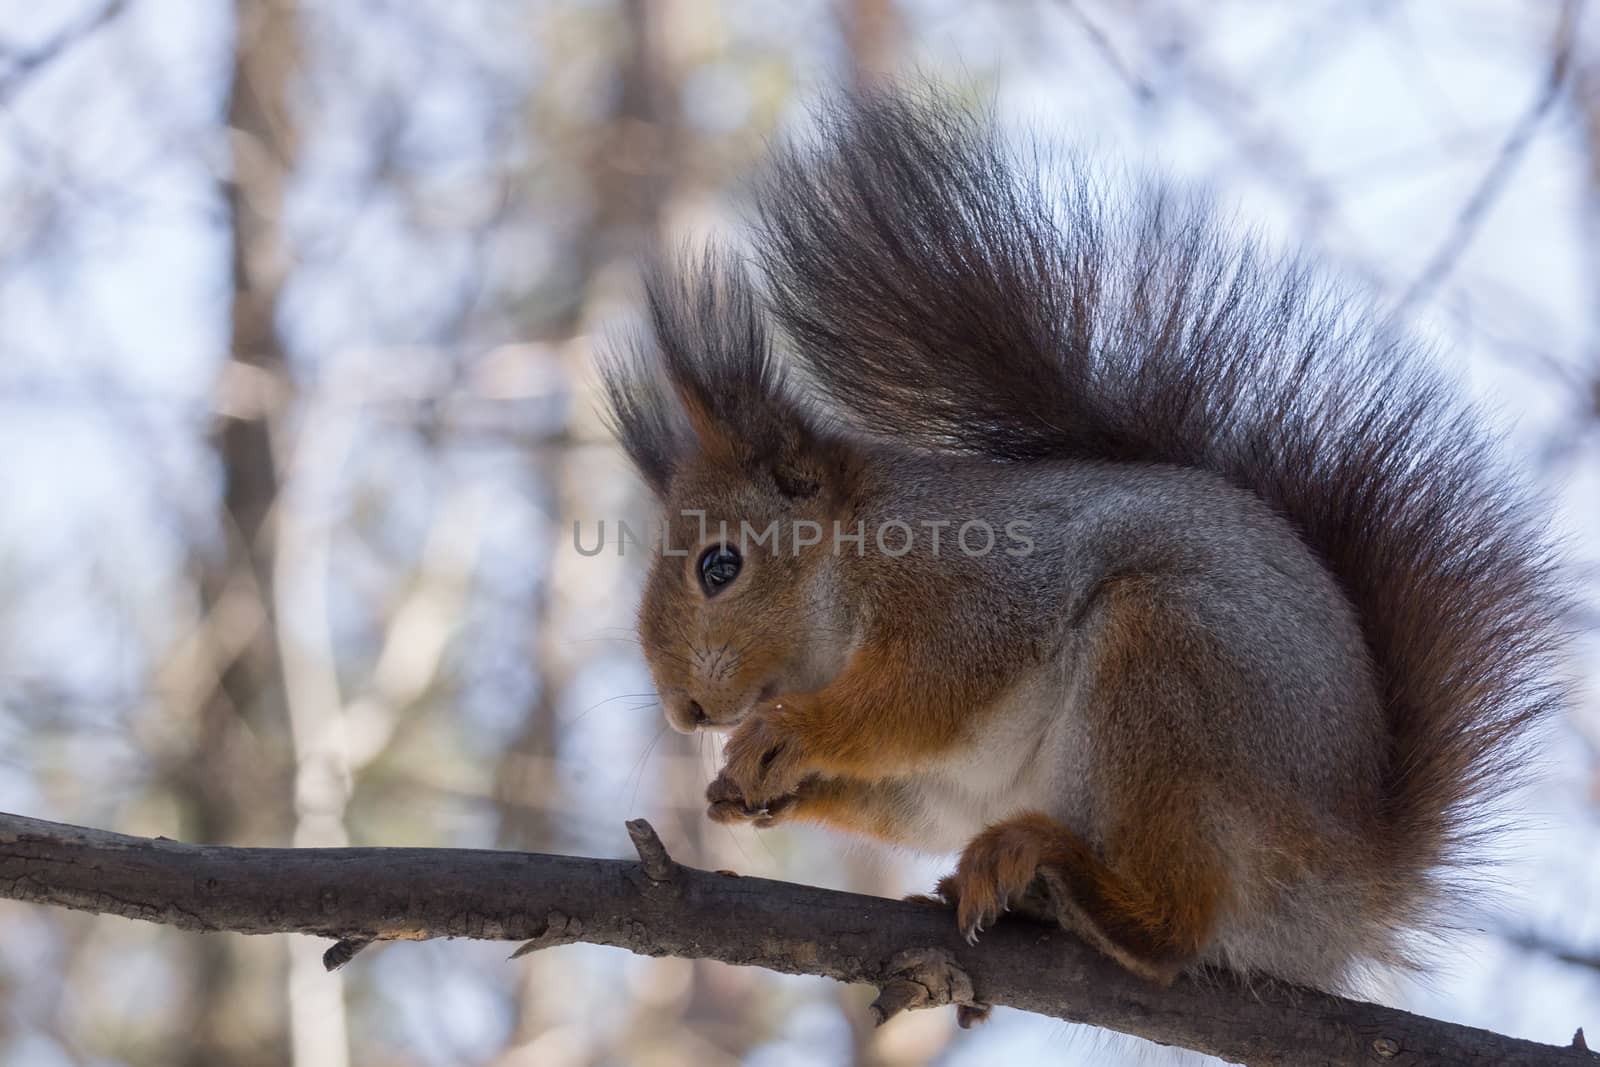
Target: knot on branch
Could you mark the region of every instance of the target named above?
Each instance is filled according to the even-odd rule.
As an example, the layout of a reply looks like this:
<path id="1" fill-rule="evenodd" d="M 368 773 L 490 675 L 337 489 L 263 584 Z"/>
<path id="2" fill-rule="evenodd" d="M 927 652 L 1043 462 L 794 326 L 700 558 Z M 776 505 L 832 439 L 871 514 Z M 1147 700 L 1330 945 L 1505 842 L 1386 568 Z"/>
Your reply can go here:
<path id="1" fill-rule="evenodd" d="M 514 960 L 532 952 L 548 947 L 575 942 L 581 939 L 583 932 L 583 924 L 581 920 L 557 910 L 547 912 L 545 928 L 539 934 L 519 947 L 509 958 Z"/>
<path id="2" fill-rule="evenodd" d="M 374 939 L 370 937 L 349 937 L 338 941 L 323 954 L 322 961 L 326 971 L 333 972 L 344 966 L 359 952 L 371 944 Z"/>
<path id="3" fill-rule="evenodd" d="M 902 951 L 890 959 L 886 969 L 891 976 L 880 988 L 879 995 L 870 1008 L 876 1026 L 905 1010 L 936 1007 L 956 1003 L 958 1022 L 964 1029 L 987 1018 L 991 1006 L 976 1000 L 971 979 L 948 950 L 926 947 Z"/>

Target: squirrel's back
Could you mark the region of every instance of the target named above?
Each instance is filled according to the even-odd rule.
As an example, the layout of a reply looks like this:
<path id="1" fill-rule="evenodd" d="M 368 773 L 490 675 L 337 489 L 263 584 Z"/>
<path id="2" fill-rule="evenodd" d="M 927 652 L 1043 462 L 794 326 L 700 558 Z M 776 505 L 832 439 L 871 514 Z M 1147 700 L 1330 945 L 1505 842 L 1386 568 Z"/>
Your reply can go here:
<path id="1" fill-rule="evenodd" d="M 1456 400 L 1418 352 L 1368 310 L 1339 299 L 1303 265 L 1228 239 L 1198 206 L 1153 188 L 1115 199 L 1070 167 L 1057 174 L 1010 151 L 981 121 L 942 101 L 887 94 L 859 97 L 825 114 L 818 137 L 780 153 L 761 189 L 757 251 L 777 316 L 808 378 L 871 433 L 918 448 L 1014 461 L 1077 460 L 1200 468 L 1267 503 L 1327 570 L 1356 616 L 1379 690 L 1387 750 L 1379 774 L 1381 832 L 1372 863 L 1385 879 L 1385 925 L 1420 926 L 1455 867 L 1473 862 L 1492 802 L 1525 764 L 1531 725 L 1559 700 L 1555 667 L 1560 605 L 1546 537 L 1471 411 Z"/>

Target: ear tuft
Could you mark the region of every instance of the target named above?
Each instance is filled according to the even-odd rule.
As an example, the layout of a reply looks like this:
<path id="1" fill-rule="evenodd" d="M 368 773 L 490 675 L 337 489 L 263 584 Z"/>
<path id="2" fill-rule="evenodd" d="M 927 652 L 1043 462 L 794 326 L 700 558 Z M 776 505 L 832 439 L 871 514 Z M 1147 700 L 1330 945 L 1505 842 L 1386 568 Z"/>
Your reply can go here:
<path id="1" fill-rule="evenodd" d="M 652 492 L 664 497 L 674 472 L 690 449 L 691 436 L 681 405 L 646 339 L 634 334 L 601 355 L 599 367 L 605 399 L 604 420 Z"/>
<path id="2" fill-rule="evenodd" d="M 755 477 L 770 476 L 783 494 L 797 500 L 817 495 L 823 483 L 817 455 L 822 437 L 814 417 L 789 389 L 768 328 L 763 302 L 736 254 L 711 244 L 699 253 L 684 252 L 652 263 L 646 279 L 649 331 L 645 340 L 603 363 L 612 426 L 637 468 L 658 493 L 663 492 L 676 467 L 693 452 L 731 463 Z"/>
<path id="3" fill-rule="evenodd" d="M 798 424 L 797 411 L 786 395 L 783 372 L 774 352 L 761 301 L 742 264 L 732 252 L 710 244 L 697 254 L 681 250 L 672 262 L 654 261 L 647 276 L 647 302 L 655 340 L 667 378 L 676 392 L 701 448 L 710 453 L 742 458 L 774 456 L 790 443 Z"/>
<path id="4" fill-rule="evenodd" d="M 610 426 L 638 470 L 657 496 L 663 496 L 679 467 L 696 456 L 711 457 L 739 468 L 752 478 L 767 478 L 790 500 L 811 500 L 832 482 L 834 470 L 844 471 L 851 466 L 839 440 L 824 430 L 825 421 L 791 392 L 770 337 L 763 301 L 737 256 L 712 244 L 699 253 L 682 251 L 671 257 L 654 259 L 646 275 L 648 330 L 601 359 Z"/>

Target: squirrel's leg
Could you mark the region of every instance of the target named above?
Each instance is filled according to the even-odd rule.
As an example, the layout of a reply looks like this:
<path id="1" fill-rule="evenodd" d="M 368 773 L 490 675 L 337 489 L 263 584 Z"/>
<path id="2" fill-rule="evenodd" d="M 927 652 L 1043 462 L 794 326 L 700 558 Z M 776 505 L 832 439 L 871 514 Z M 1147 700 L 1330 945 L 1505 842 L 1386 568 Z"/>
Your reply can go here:
<path id="1" fill-rule="evenodd" d="M 765 808 L 751 809 L 746 805 L 742 796 L 724 777 L 719 777 L 708 792 L 708 815 L 714 821 L 725 823 L 749 822 L 762 829 L 787 822 L 809 822 L 894 842 L 900 840 L 902 829 L 915 812 L 916 802 L 899 782 L 888 781 L 870 782 L 854 779 L 811 778 L 802 782 L 794 793 L 776 800 Z"/>
<path id="2" fill-rule="evenodd" d="M 1137 576 L 1105 583 L 1085 627 L 1090 650 L 1085 666 L 1087 688 L 1079 709 L 1099 757 L 1088 783 L 1097 820 L 1094 847 L 1064 824 L 1042 813 L 1023 813 L 990 827 L 967 845 L 954 876 L 941 891 L 958 902 L 960 928 L 970 937 L 1023 895 L 1038 876 L 1050 890 L 1058 919 L 1136 973 L 1166 982 L 1199 957 L 1212 941 L 1218 917 L 1232 894 L 1227 864 L 1209 828 L 1239 780 L 1226 772 L 1236 754 L 1213 736 L 1214 729 L 1247 694 L 1236 692 L 1235 670 L 1204 627 L 1183 616 L 1180 598 Z"/>
<path id="3" fill-rule="evenodd" d="M 834 680 L 817 692 L 781 695 L 757 707 L 735 730 L 725 749 L 725 767 L 707 795 L 715 803 L 719 792 L 736 791 L 750 809 L 764 808 L 796 791 L 802 781 L 814 777 L 875 781 L 902 776 L 923 762 L 953 748 L 967 738 L 975 718 L 1004 686 L 1006 674 L 995 669 L 943 678 L 937 666 L 924 663 L 907 647 L 879 642 L 863 646 Z"/>
<path id="4" fill-rule="evenodd" d="M 1227 891 L 1218 861 L 1179 830 L 1163 845 L 1153 833 L 1140 834 L 1141 840 L 1127 842 L 1111 862 L 1100 859 L 1071 829 L 1043 814 L 1029 813 L 1010 818 L 985 830 L 965 848 L 955 874 L 941 881 L 938 893 L 957 907 L 960 927 L 970 940 L 1027 892 L 1037 877 L 1049 888 L 1057 919 L 1136 974 L 1167 984 L 1198 957 L 1210 940 L 1219 906 Z"/>

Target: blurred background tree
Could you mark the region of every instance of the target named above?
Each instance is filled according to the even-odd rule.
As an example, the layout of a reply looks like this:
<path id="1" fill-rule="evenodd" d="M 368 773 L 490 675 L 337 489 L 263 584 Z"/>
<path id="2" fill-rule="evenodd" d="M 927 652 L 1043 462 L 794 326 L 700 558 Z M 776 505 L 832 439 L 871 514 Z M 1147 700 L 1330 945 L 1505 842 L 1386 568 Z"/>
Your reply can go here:
<path id="1" fill-rule="evenodd" d="M 0 809 L 138 833 L 234 844 L 440 844 L 627 855 L 622 819 L 647 815 L 683 861 L 892 895 L 926 887 L 944 863 L 846 843 L 819 830 L 730 831 L 700 816 L 714 748 L 666 731 L 630 631 L 641 557 L 579 556 L 571 530 L 641 513 L 643 497 L 593 414 L 595 344 L 632 306 L 635 256 L 646 243 L 737 225 L 742 177 L 820 92 L 906 74 L 943 81 L 1065 145 L 1201 182 L 1279 243 L 1307 246 L 1397 308 L 1502 420 L 1531 477 L 1558 503 L 1582 587 L 1574 712 L 1555 729 L 1497 910 L 1478 916 L 1429 984 L 1385 983 L 1383 999 L 1510 1033 L 1561 1042 L 1592 1016 L 1600 968 L 1600 730 L 1594 585 L 1600 470 L 1600 19 L 1569 3 L 1498 0 L 1277 4 L 1191 0 L 745 0 L 59 0 L 0 0 L 0 753 Z M 575 945 L 507 964 L 494 944 L 395 944 L 330 977 L 312 940 L 207 937 L 0 903 L 0 1065 L 172 1065 L 963 1064 L 1011 1058 L 1107 1064 L 1136 1052 L 1013 1012 L 969 1036 L 940 1011 L 865 1030 L 864 989 Z"/>

